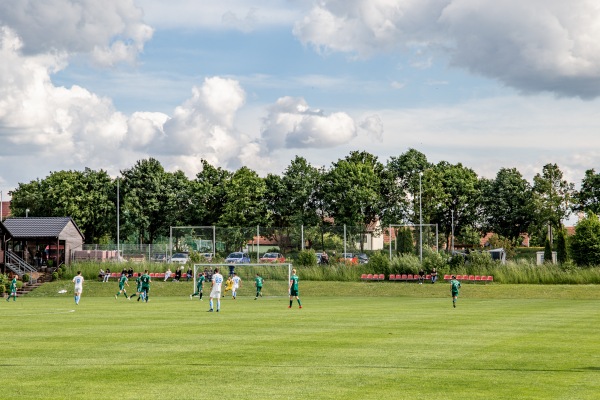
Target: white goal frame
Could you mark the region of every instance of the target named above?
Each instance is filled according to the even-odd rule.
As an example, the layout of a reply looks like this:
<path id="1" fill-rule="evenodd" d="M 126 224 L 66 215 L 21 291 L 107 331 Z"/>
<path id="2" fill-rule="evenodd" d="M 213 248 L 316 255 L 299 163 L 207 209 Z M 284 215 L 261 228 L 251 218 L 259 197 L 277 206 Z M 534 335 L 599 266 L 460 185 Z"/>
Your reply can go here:
<path id="1" fill-rule="evenodd" d="M 243 267 L 272 267 L 276 266 L 281 267 L 287 265 L 288 269 L 288 284 L 291 278 L 291 272 L 293 268 L 293 264 L 289 263 L 230 263 L 226 264 L 220 263 L 197 263 L 193 265 L 193 274 L 194 272 L 193 281 L 194 289 L 196 288 L 197 282 L 198 271 L 207 268 L 213 270 L 217 266 L 221 272 L 227 267 L 227 274 L 228 274 L 230 266 L 235 266 L 236 268 Z"/>

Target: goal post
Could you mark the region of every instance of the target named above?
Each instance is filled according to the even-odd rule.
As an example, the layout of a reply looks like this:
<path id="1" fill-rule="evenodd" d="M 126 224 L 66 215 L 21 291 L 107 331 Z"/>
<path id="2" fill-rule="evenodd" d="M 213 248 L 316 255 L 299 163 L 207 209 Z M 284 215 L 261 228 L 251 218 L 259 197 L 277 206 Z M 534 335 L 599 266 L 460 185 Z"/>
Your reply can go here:
<path id="1" fill-rule="evenodd" d="M 196 287 L 199 273 L 206 271 L 212 274 L 215 268 L 219 268 L 220 273 L 225 278 L 231 275 L 233 266 L 233 271 L 245 281 L 252 281 L 257 273 L 267 280 L 285 280 L 289 282 L 293 265 L 290 263 L 254 263 L 232 264 L 204 263 L 197 263 L 192 266 L 194 274 L 193 279 L 194 290 Z"/>

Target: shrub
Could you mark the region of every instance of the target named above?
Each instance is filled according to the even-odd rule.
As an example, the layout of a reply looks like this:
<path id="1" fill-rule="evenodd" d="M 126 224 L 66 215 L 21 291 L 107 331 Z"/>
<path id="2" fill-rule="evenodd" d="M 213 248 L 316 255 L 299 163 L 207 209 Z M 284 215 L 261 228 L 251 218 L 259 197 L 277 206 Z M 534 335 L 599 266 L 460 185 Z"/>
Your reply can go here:
<path id="1" fill-rule="evenodd" d="M 24 274 L 22 277 L 22 281 L 25 283 L 29 282 L 30 280 L 30 275 L 28 274 Z"/>
<path id="2" fill-rule="evenodd" d="M 317 265 L 317 261 L 316 256 L 314 250 L 310 249 L 312 250 L 304 250 L 299 253 L 295 261 L 295 264 L 301 266 L 315 266 Z"/>
<path id="3" fill-rule="evenodd" d="M 59 275 L 57 271 L 56 271 L 52 273 L 52 280 L 57 280 L 59 279 Z"/>
<path id="4" fill-rule="evenodd" d="M 387 274 L 391 273 L 390 268 L 390 261 L 388 256 L 380 252 L 375 252 L 370 258 L 368 264 L 370 268 L 373 273 L 383 274 Z"/>
<path id="5" fill-rule="evenodd" d="M 428 254 L 424 255 L 423 262 L 423 267 L 425 271 L 429 273 L 436 267 L 438 274 L 444 274 L 449 271 L 448 264 L 445 257 L 442 253 L 434 252 L 428 252 Z"/>
<path id="6" fill-rule="evenodd" d="M 390 269 L 390 273 L 401 274 L 413 274 L 418 273 L 421 266 L 421 264 L 418 256 L 411 254 L 404 254 L 392 259 Z"/>
<path id="7" fill-rule="evenodd" d="M 575 234 L 571 239 L 571 256 L 573 260 L 577 265 L 581 266 L 600 265 L 600 221 L 596 215 L 590 212 L 587 217 L 580 221 L 575 228 Z"/>

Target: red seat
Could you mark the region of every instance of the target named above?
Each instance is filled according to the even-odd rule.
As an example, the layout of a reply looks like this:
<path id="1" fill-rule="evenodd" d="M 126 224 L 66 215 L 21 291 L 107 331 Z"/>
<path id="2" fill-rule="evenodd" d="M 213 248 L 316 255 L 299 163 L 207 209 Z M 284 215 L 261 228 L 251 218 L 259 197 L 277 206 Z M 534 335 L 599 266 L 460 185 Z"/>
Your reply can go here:
<path id="1" fill-rule="evenodd" d="M 444 280 L 450 280 L 451 279 L 451 275 L 444 275 Z"/>
<path id="2" fill-rule="evenodd" d="M 493 276 L 487 276 L 487 277 L 486 281 L 489 282 L 493 282 Z"/>
<path id="3" fill-rule="evenodd" d="M 394 274 L 390 274 L 389 276 L 389 280 L 391 281 L 395 281 L 396 279 L 396 275 Z"/>
<path id="4" fill-rule="evenodd" d="M 477 275 L 476 275 L 474 279 L 476 281 L 480 281 L 481 279 L 481 277 Z"/>
<path id="5" fill-rule="evenodd" d="M 427 274 L 425 278 L 427 280 L 431 280 L 431 275 L 429 274 Z"/>
<path id="6" fill-rule="evenodd" d="M 406 274 L 402 274 L 401 276 L 401 280 L 408 280 L 408 276 Z"/>
<path id="7" fill-rule="evenodd" d="M 383 280 L 381 281 L 385 280 L 385 274 L 379 274 L 379 280 Z"/>
<path id="8" fill-rule="evenodd" d="M 366 280 L 367 278 L 367 274 L 362 274 L 361 276 L 361 280 Z"/>
<path id="9" fill-rule="evenodd" d="M 475 276 L 471 275 L 468 277 L 469 281 L 474 281 L 474 277 Z"/>
<path id="10" fill-rule="evenodd" d="M 413 275 L 412 274 L 408 274 L 407 276 L 407 280 L 413 280 Z"/>
<path id="11" fill-rule="evenodd" d="M 373 278 L 373 274 L 368 274 L 367 277 L 368 280 L 372 280 Z"/>
<path id="12" fill-rule="evenodd" d="M 400 274 L 396 274 L 396 278 L 394 279 L 398 280 L 402 280 L 402 275 Z"/>

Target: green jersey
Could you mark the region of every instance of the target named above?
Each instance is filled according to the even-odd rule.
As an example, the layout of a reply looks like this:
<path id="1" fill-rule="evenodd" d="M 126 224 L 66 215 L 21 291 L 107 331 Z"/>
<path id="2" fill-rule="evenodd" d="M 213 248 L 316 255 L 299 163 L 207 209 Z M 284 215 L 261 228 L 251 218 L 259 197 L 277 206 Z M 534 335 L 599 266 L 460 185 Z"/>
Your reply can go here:
<path id="1" fill-rule="evenodd" d="M 122 275 L 121 276 L 119 282 L 119 288 L 122 289 L 124 288 L 125 284 L 128 280 L 127 276 L 124 274 Z"/>
<path id="2" fill-rule="evenodd" d="M 197 286 L 198 292 L 202 290 L 203 284 L 204 283 L 206 279 L 204 275 L 200 275 L 197 279 Z"/>
<path id="3" fill-rule="evenodd" d="M 294 292 L 298 292 L 298 285 L 299 277 L 296 275 L 292 275 L 290 278 L 290 290 Z"/>
<path id="4" fill-rule="evenodd" d="M 451 292 L 454 293 L 458 293 L 461 286 L 460 282 L 458 280 L 454 279 L 453 278 L 450 282 L 451 288 Z"/>
<path id="5" fill-rule="evenodd" d="M 138 292 L 140 292 L 142 288 L 142 277 L 140 276 L 139 275 L 136 279 L 136 287 Z"/>
<path id="6" fill-rule="evenodd" d="M 149 288 L 151 280 L 150 276 L 146 273 L 141 276 L 142 289 L 143 288 Z"/>
<path id="7" fill-rule="evenodd" d="M 10 292 L 16 292 L 17 290 L 17 279 L 16 277 L 11 281 L 10 288 Z"/>
<path id="8" fill-rule="evenodd" d="M 263 278 L 259 276 L 258 275 L 255 279 L 255 284 L 257 288 L 261 288 L 263 285 Z"/>

